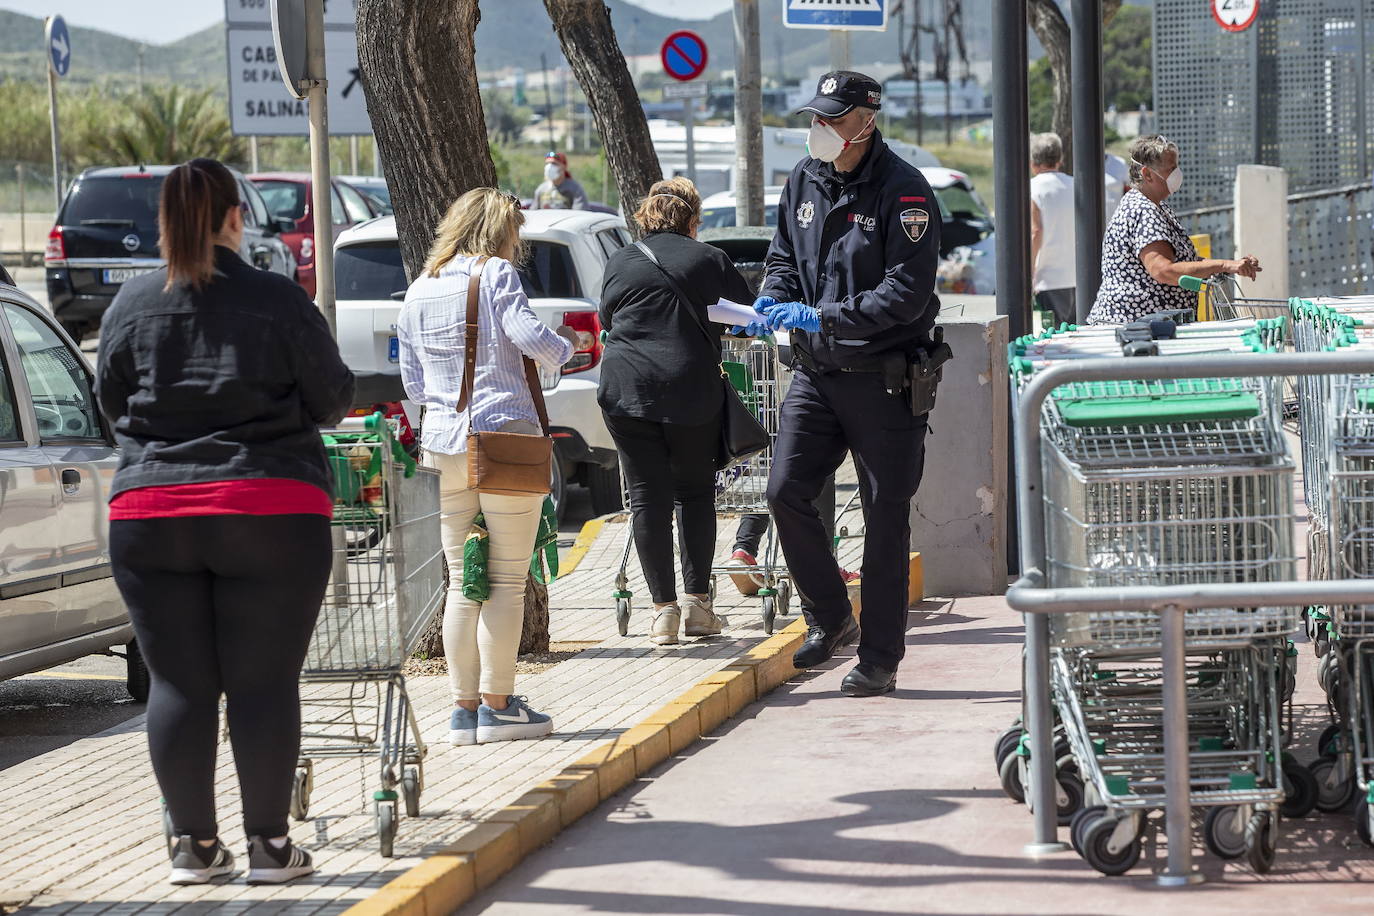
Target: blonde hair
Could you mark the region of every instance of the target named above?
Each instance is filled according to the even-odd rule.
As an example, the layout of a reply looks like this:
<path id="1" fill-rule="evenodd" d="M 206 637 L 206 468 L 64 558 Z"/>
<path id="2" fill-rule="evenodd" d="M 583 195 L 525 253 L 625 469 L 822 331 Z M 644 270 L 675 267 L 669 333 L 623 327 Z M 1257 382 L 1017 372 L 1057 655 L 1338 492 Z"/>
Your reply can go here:
<path id="1" fill-rule="evenodd" d="M 682 176 L 654 183 L 634 214 L 634 220 L 645 234 L 664 231 L 674 232 L 685 235 L 689 234 L 693 223 L 700 218 L 701 198 L 693 182 Z"/>
<path id="2" fill-rule="evenodd" d="M 437 226 L 433 243 L 422 271 L 425 276 L 437 277 L 443 267 L 458 255 L 477 256 L 501 256 L 513 242 L 515 263 L 520 261 L 523 249 L 519 236 L 519 228 L 525 222 L 517 200 L 499 189 L 484 187 L 470 190 L 458 198 L 450 207 Z"/>

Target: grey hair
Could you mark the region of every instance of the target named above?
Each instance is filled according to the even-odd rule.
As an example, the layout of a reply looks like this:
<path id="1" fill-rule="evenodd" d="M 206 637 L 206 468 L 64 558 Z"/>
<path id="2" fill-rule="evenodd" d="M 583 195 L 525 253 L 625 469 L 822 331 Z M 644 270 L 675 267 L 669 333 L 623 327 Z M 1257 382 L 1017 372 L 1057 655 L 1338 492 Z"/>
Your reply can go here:
<path id="1" fill-rule="evenodd" d="M 1063 147 L 1061 138 L 1054 132 L 1033 134 L 1030 140 L 1030 160 L 1033 166 L 1052 168 L 1061 164 L 1063 157 Z"/>
<path id="2" fill-rule="evenodd" d="M 1148 167 L 1155 169 L 1168 152 L 1172 152 L 1177 156 L 1179 149 L 1175 143 L 1160 135 L 1149 135 L 1139 137 L 1133 141 L 1129 149 L 1129 174 L 1131 185 L 1138 188 L 1142 178 L 1142 167 Z"/>

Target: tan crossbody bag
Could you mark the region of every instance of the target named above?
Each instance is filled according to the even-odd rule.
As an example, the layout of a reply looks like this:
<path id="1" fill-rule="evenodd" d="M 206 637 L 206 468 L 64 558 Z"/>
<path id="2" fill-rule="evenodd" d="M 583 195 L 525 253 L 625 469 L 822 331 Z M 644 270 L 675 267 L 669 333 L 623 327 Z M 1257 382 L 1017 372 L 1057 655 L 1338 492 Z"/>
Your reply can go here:
<path id="1" fill-rule="evenodd" d="M 480 257 L 471 275 L 466 303 L 464 383 L 457 408 L 468 412 L 469 430 L 467 441 L 468 486 L 482 493 L 522 496 L 546 495 L 550 493 L 553 441 L 549 434 L 549 423 L 536 365 L 529 357 L 523 357 L 526 380 L 540 423 L 543 435 L 503 432 L 474 431 L 471 404 L 478 347 L 478 311 L 480 280 L 487 257 Z"/>

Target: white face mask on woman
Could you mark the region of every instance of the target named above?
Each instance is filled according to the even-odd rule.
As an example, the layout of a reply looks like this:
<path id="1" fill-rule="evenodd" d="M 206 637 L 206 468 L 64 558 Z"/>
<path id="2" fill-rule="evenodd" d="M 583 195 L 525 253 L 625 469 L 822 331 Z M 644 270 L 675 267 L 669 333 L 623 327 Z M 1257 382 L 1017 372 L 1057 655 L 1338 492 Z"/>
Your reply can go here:
<path id="1" fill-rule="evenodd" d="M 856 143 L 862 142 L 868 138 L 863 135 L 875 124 L 876 115 L 859 132 L 854 138 L 847 140 L 839 135 L 832 126 L 814 116 L 809 132 L 806 146 L 809 155 L 825 162 L 834 162 L 847 148 Z"/>
<path id="2" fill-rule="evenodd" d="M 1180 189 L 1183 183 L 1183 172 L 1180 166 L 1176 166 L 1174 170 L 1168 175 L 1165 181 L 1167 191 L 1171 195 L 1177 193 Z"/>
<path id="3" fill-rule="evenodd" d="M 561 180 L 563 173 L 561 167 L 554 163 L 545 164 L 544 171 L 545 178 L 549 181 L 556 182 Z"/>

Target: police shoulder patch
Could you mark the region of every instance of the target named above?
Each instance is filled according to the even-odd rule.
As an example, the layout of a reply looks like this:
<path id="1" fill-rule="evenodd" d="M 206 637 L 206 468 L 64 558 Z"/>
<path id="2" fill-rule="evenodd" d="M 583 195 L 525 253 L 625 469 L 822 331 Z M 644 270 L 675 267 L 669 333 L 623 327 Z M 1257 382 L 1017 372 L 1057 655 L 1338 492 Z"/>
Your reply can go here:
<path id="1" fill-rule="evenodd" d="M 911 208 L 901 212 L 899 217 L 902 228 L 912 242 L 919 242 L 925 233 L 929 222 L 929 214 L 925 209 L 917 208 Z"/>

